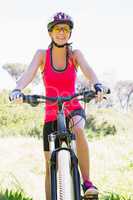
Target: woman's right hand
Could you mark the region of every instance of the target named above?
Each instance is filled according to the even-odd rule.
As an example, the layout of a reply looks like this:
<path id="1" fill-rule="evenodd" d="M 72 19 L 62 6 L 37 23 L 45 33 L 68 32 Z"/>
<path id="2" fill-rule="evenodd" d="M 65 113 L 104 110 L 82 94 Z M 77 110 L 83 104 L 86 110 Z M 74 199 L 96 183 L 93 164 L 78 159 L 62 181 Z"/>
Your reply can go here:
<path id="1" fill-rule="evenodd" d="M 15 89 L 10 93 L 9 98 L 9 100 L 14 102 L 15 103 L 19 103 L 19 104 L 23 103 L 23 92 L 22 94 L 21 90 L 17 89 Z"/>

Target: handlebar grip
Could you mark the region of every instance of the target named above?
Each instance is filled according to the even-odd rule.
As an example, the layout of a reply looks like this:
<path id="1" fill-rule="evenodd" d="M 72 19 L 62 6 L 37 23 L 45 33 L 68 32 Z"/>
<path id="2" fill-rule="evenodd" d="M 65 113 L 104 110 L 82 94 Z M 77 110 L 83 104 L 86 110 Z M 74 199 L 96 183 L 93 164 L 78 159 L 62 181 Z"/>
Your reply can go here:
<path id="1" fill-rule="evenodd" d="M 26 103 L 27 103 L 34 107 L 38 105 L 39 103 L 38 99 L 37 99 L 36 95 L 23 95 L 23 102 Z"/>
<path id="2" fill-rule="evenodd" d="M 83 94 L 83 100 L 85 103 L 89 103 L 94 97 L 95 99 L 96 92 L 92 90 L 88 91 L 85 91 Z"/>
<path id="3" fill-rule="evenodd" d="M 111 92 L 110 88 L 106 87 L 107 86 L 103 86 L 102 85 L 101 90 L 105 95 L 108 94 L 112 93 Z"/>

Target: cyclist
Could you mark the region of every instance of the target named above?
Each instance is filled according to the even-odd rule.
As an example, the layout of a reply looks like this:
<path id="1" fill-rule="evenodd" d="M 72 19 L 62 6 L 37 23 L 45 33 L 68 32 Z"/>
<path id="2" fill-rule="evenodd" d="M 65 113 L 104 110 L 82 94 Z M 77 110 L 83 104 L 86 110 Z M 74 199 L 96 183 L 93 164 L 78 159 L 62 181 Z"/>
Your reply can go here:
<path id="1" fill-rule="evenodd" d="M 70 16 L 62 12 L 58 12 L 52 17 L 48 23 L 47 27 L 49 35 L 51 39 L 51 43 L 47 50 L 38 50 L 35 54 L 31 63 L 20 79 L 17 81 L 16 88 L 11 92 L 10 97 L 13 101 L 18 102 L 22 102 L 22 91 L 33 79 L 39 67 L 40 68 L 45 88 L 46 96 L 65 96 L 74 94 L 75 90 L 76 73 L 79 67 L 88 80 L 93 84 L 97 94 L 97 101 L 101 100 L 103 96 L 102 89 L 102 84 L 100 84 L 97 77 L 95 73 L 92 69 L 88 64 L 80 50 L 72 50 L 71 45 L 67 42 L 71 36 L 72 30 L 74 26 L 74 22 Z M 89 150 L 88 146 L 87 139 L 84 133 L 85 117 L 85 113 L 81 105 L 78 101 L 74 99 L 69 102 L 65 103 L 65 112 L 67 124 L 68 128 L 74 121 L 73 131 L 76 135 L 77 149 L 79 164 L 84 182 L 83 185 L 85 196 L 89 194 L 98 194 L 98 190 L 93 184 L 90 179 L 89 168 Z M 44 152 L 46 171 L 45 183 L 46 199 L 50 200 L 50 182 L 49 163 L 50 155 L 48 141 L 48 134 L 57 129 L 57 123 L 56 119 L 57 109 L 57 104 L 46 104 L 43 133 Z"/>

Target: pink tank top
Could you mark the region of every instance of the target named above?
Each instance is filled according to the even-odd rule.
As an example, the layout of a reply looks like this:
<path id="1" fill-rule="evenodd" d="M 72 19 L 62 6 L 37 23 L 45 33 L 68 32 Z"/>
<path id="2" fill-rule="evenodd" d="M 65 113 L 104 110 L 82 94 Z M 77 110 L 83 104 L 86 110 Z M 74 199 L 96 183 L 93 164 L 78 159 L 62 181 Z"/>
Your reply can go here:
<path id="1" fill-rule="evenodd" d="M 75 93 L 76 72 L 76 69 L 73 63 L 69 58 L 69 60 L 65 69 L 61 70 L 56 70 L 52 65 L 51 53 L 51 49 L 50 48 L 46 50 L 46 58 L 45 63 L 44 70 L 42 75 L 45 88 L 45 95 L 49 97 L 54 97 L 61 96 L 63 97 L 71 95 Z M 57 116 L 58 108 L 56 103 L 46 103 L 45 108 L 45 116 L 44 121 L 47 122 L 53 121 L 57 119 Z M 81 109 L 81 106 L 77 99 L 74 99 L 69 102 L 65 102 L 64 104 L 65 110 L 65 114 L 66 116 L 71 113 L 70 112 L 74 110 Z"/>

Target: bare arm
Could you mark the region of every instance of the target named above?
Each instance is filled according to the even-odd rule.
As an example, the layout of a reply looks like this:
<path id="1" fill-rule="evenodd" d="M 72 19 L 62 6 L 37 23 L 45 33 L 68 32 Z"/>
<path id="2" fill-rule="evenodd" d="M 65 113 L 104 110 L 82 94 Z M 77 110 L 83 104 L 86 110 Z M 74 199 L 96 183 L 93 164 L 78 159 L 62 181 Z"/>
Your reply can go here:
<path id="1" fill-rule="evenodd" d="M 79 65 L 81 70 L 86 78 L 90 81 L 91 84 L 95 84 L 99 82 L 97 77 L 95 73 L 89 65 L 81 52 L 82 51 L 76 50 L 74 52 L 74 56 L 76 60 L 77 65 Z"/>
<path id="2" fill-rule="evenodd" d="M 16 89 L 20 89 L 21 90 L 25 88 L 33 79 L 34 78 L 39 67 L 43 66 L 45 62 L 45 51 L 43 50 L 38 50 L 35 54 L 33 58 L 31 63 L 28 68 L 23 74 L 21 78 L 17 81 L 16 88 Z"/>

